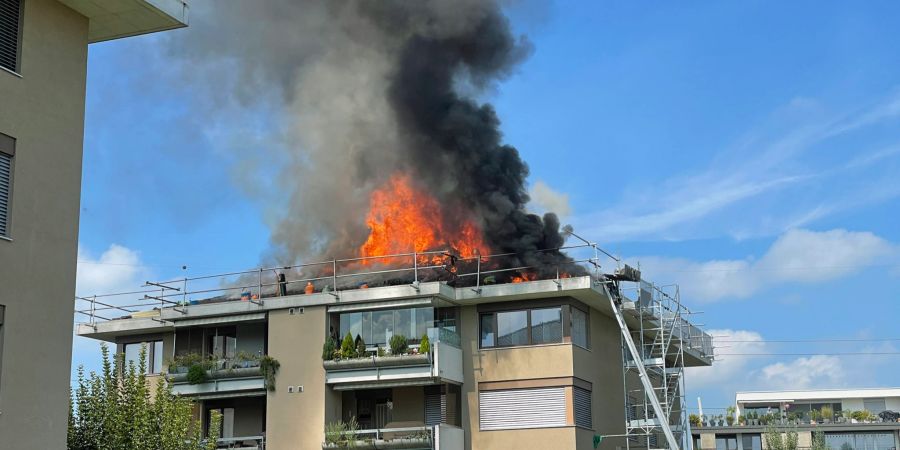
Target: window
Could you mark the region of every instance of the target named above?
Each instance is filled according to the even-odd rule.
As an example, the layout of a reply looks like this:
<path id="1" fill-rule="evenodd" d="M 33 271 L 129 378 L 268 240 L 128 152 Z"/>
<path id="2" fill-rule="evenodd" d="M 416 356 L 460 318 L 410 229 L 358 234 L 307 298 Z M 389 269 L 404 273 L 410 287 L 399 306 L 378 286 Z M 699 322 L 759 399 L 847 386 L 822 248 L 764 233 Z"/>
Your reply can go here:
<path id="1" fill-rule="evenodd" d="M 884 398 L 874 398 L 872 399 L 864 399 L 864 409 L 876 415 L 886 410 L 886 403 Z"/>
<path id="2" fill-rule="evenodd" d="M 588 315 L 580 309 L 572 307 L 571 310 L 571 338 L 573 344 L 586 348 L 588 347 Z"/>
<path id="3" fill-rule="evenodd" d="M 588 315 L 583 311 L 568 305 L 550 307 L 482 313 L 480 317 L 480 348 L 503 347 L 559 343 L 566 342 L 570 337 L 572 342 L 587 349 L 589 337 Z"/>
<path id="4" fill-rule="evenodd" d="M 573 396 L 574 418 L 576 426 L 592 429 L 592 410 L 591 391 L 574 385 L 573 390 Z"/>
<path id="5" fill-rule="evenodd" d="M 410 308 L 390 310 L 383 310 L 343 313 L 339 317 L 339 340 L 350 333 L 353 338 L 360 336 L 368 346 L 383 346 L 388 344 L 391 337 L 396 334 L 401 334 L 407 337 L 409 342 L 414 344 L 434 326 L 435 318 L 434 308 L 430 307 Z"/>
<path id="6" fill-rule="evenodd" d="M 737 450 L 737 440 L 735 435 L 716 435 L 716 450 Z"/>
<path id="7" fill-rule="evenodd" d="M 13 161 L 15 153 L 15 139 L 4 134 L 0 133 L 0 236 L 6 237 L 10 236 L 11 203 L 12 187 Z"/>
<path id="8" fill-rule="evenodd" d="M 0 66 L 14 72 L 18 72 L 21 47 L 22 4 L 22 0 L 3 0 L 0 4 Z"/>
<path id="9" fill-rule="evenodd" d="M 124 344 L 123 348 L 125 369 L 132 363 L 137 370 L 140 364 L 140 353 L 143 346 L 146 346 L 146 353 L 145 357 L 146 367 L 146 374 L 154 374 L 161 373 L 162 369 L 163 352 L 162 341 L 141 342 Z"/>
<path id="10" fill-rule="evenodd" d="M 831 449 L 840 450 L 848 449 L 863 450 L 896 450 L 893 433 L 869 433 L 826 433 L 825 438 L 826 443 Z"/>
<path id="11" fill-rule="evenodd" d="M 567 425 L 566 420 L 567 411 L 565 390 L 564 387 L 513 389 L 486 391 L 479 392 L 479 422 L 481 430 L 495 430 L 558 427 Z"/>
<path id="12" fill-rule="evenodd" d="M 742 434 L 742 444 L 743 450 L 762 450 L 761 435 L 759 434 Z"/>

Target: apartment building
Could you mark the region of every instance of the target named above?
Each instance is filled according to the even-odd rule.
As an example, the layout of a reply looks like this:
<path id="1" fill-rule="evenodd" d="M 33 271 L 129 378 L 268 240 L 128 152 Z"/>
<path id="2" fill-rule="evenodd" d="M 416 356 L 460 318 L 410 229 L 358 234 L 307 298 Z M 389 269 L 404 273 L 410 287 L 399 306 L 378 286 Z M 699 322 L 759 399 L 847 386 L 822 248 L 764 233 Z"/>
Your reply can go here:
<path id="1" fill-rule="evenodd" d="M 736 393 L 734 424 L 728 427 L 719 416 L 705 418 L 699 426 L 693 427 L 693 441 L 695 449 L 738 450 L 761 450 L 763 445 L 763 434 L 767 428 L 790 429 L 798 432 L 798 447 L 810 447 L 814 432 L 822 432 L 829 447 L 836 450 L 895 450 L 900 447 L 900 388 L 875 388 L 867 389 L 801 390 L 793 391 L 741 392 Z"/>
<path id="2" fill-rule="evenodd" d="M 187 22 L 187 6 L 180 0 L 1 0 L 0 5 L 0 440 L 0 448 L 56 449 L 65 447 L 72 338 L 73 313 L 71 299 L 75 289 L 76 264 L 88 44 L 184 26 Z"/>
<path id="3" fill-rule="evenodd" d="M 112 343 L 130 358 L 136 358 L 142 344 L 151 349 L 149 369 L 153 376 L 169 376 L 176 392 L 194 398 L 205 427 L 213 409 L 224 414 L 221 445 L 229 448 L 312 449 L 344 448 L 326 428 L 353 421 L 358 425 L 351 438 L 358 448 L 444 450 L 560 449 L 647 448 L 639 436 L 624 438 L 625 428 L 655 430 L 655 448 L 668 448 L 656 417 L 671 417 L 677 440 L 683 438 L 682 406 L 674 406 L 680 384 L 676 379 L 670 397 L 660 396 L 663 414 L 645 413 L 652 407 L 639 396 L 641 381 L 630 373 L 637 363 L 625 354 L 622 329 L 616 319 L 622 317 L 630 337 L 662 325 L 684 331 L 666 335 L 663 351 L 651 356 L 653 338 L 635 346 L 645 349 L 644 357 L 685 366 L 708 366 L 713 361 L 710 337 L 670 310 L 653 314 L 651 306 L 662 306 L 646 293 L 633 302 L 607 277 L 586 276 L 488 284 L 499 274 L 477 275 L 477 285 L 425 280 L 421 273 L 402 283 L 371 282 L 365 274 L 340 274 L 356 283 L 350 288 L 331 290 L 341 283 L 337 275 L 300 280 L 283 280 L 268 286 L 259 270 L 259 285 L 241 289 L 240 298 L 225 295 L 213 300 L 194 301 L 188 281 L 150 283 L 158 289 L 148 299 L 161 307 L 140 313 L 128 308 L 105 309 L 105 313 L 129 311 L 123 317 L 111 320 L 91 320 L 78 326 L 78 334 Z M 280 365 L 272 380 L 258 366 L 271 357 Z M 341 341 L 349 336 L 357 353 L 341 356 Z M 191 365 L 204 364 L 205 376 L 190 375 Z M 400 334 L 406 338 L 406 350 L 393 345 Z M 337 345 L 334 352 L 326 348 L 329 340 Z M 678 368 L 668 367 L 666 374 L 680 373 Z M 674 383 L 664 375 L 659 383 Z M 286 284 L 301 288 L 292 293 Z"/>

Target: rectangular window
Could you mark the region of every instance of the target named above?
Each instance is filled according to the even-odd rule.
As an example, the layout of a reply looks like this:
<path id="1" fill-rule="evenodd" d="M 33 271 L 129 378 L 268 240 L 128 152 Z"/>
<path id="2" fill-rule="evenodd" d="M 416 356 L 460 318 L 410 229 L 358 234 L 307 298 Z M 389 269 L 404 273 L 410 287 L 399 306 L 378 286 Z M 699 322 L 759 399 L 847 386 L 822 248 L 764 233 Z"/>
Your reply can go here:
<path id="1" fill-rule="evenodd" d="M 12 192 L 13 170 L 13 162 L 15 154 L 15 139 L 4 134 L 0 133 L 0 236 L 6 237 L 10 237 L 11 219 L 12 210 L 11 209 Z"/>
<path id="2" fill-rule="evenodd" d="M 527 311 L 513 311 L 509 312 L 501 312 L 496 314 L 498 335 L 497 346 L 505 346 L 526 345 L 529 343 L 528 336 L 528 315 Z"/>
<path id="3" fill-rule="evenodd" d="M 876 415 L 886 410 L 886 402 L 884 398 L 874 398 L 872 399 L 864 399 L 864 409 Z"/>
<path id="4" fill-rule="evenodd" d="M 759 434 L 742 434 L 742 442 L 743 450 L 762 450 L 761 435 Z"/>
<path id="5" fill-rule="evenodd" d="M 552 307 L 483 313 L 480 317 L 480 348 L 501 347 L 561 343 L 566 342 L 568 337 L 577 345 L 587 348 L 589 332 L 587 313 L 567 305 Z"/>
<path id="6" fill-rule="evenodd" d="M 555 308 L 537 309 L 531 311 L 531 340 L 533 344 L 556 343 L 562 341 L 563 334 L 562 325 L 562 311 L 560 306 Z"/>
<path id="7" fill-rule="evenodd" d="M 410 344 L 416 344 L 422 336 L 428 333 L 429 328 L 434 327 L 434 308 L 429 307 L 411 308 L 341 313 L 338 318 L 340 335 L 338 339 L 338 343 L 349 333 L 354 340 L 358 335 L 368 346 L 386 346 L 393 335 L 404 335 Z"/>
<path id="8" fill-rule="evenodd" d="M 124 344 L 123 347 L 125 369 L 127 370 L 128 366 L 132 363 L 138 370 L 140 361 L 140 353 L 143 346 L 146 346 L 145 362 L 146 364 L 146 374 L 156 374 L 162 372 L 163 353 L 162 340 L 158 341 L 142 342 Z"/>
<path id="9" fill-rule="evenodd" d="M 21 39 L 22 17 L 23 10 L 22 5 L 22 0 L 4 0 L 0 2 L 0 66 L 13 72 L 18 72 L 21 48 Z"/>
<path id="10" fill-rule="evenodd" d="M 573 344 L 586 348 L 588 347 L 588 314 L 577 308 L 572 307 L 570 308 L 571 314 L 571 339 Z"/>
<path id="11" fill-rule="evenodd" d="M 564 387 L 551 387 L 549 388 L 537 388 L 485 391 L 479 392 L 479 422 L 481 430 L 499 430 L 556 427 L 566 426 L 566 396 Z"/>
<path id="12" fill-rule="evenodd" d="M 737 440 L 735 435 L 716 435 L 716 450 L 737 450 Z"/>
<path id="13" fill-rule="evenodd" d="M 574 385 L 573 390 L 573 396 L 574 418 L 576 426 L 592 429 L 592 408 L 591 391 Z"/>

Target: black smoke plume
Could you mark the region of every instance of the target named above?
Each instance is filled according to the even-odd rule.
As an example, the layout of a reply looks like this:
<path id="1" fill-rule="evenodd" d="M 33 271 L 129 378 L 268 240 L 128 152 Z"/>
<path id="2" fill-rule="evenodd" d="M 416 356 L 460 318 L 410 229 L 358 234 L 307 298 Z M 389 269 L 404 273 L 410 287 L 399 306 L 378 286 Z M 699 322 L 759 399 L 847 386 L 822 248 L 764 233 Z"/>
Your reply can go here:
<path id="1" fill-rule="evenodd" d="M 398 170 L 404 170 L 453 213 L 446 216 L 460 222 L 446 225 L 451 229 L 468 219 L 480 225 L 493 253 L 514 253 L 508 264 L 546 267 L 549 272 L 569 259 L 560 252 L 539 250 L 561 247 L 566 239 L 553 212 L 540 217 L 526 212 L 528 167 L 514 147 L 503 143 L 499 119 L 493 107 L 476 98 L 508 75 L 532 51 L 528 40 L 514 35 L 499 3 L 487 0 L 407 0 L 333 1 L 268 0 L 264 2 L 221 2 L 195 5 L 188 37 L 177 38 L 187 44 L 174 52 L 192 63 L 192 69 L 205 67 L 213 86 L 230 85 L 238 106 L 267 103 L 278 112 L 280 132 L 264 143 L 283 152 L 284 169 L 278 176 L 277 189 L 262 194 L 269 204 L 281 205 L 272 216 L 274 255 L 284 265 L 308 258 L 352 256 L 369 233 L 363 222 L 369 193 Z"/>

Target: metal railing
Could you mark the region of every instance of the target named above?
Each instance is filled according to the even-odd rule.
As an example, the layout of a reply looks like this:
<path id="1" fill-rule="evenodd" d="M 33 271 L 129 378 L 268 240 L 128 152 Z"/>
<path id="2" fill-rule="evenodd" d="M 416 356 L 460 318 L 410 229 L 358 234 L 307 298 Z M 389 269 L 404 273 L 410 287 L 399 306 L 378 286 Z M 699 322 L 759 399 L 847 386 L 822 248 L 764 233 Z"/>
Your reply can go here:
<path id="1" fill-rule="evenodd" d="M 428 448 L 433 448 L 434 444 L 435 426 L 421 426 L 417 427 L 409 427 L 355 430 L 349 431 L 343 431 L 340 435 L 326 431 L 326 441 L 322 445 L 322 449 L 344 448 L 348 445 L 359 446 L 360 443 L 367 444 L 393 442 L 391 441 L 417 442 Z"/>
<path id="2" fill-rule="evenodd" d="M 253 449 L 260 450 L 265 450 L 265 436 L 260 435 L 258 436 L 246 436 L 242 437 L 220 438 L 217 439 L 217 449 L 240 449 L 249 450 Z M 201 448 L 205 448 L 207 440 L 203 440 L 201 443 Z"/>
<path id="3" fill-rule="evenodd" d="M 497 277 L 523 275 L 523 280 L 542 279 L 561 279 L 577 274 L 593 274 L 599 278 L 601 255 L 610 255 L 595 244 L 584 239 L 582 244 L 535 250 L 527 253 L 503 253 L 465 257 L 443 250 L 337 259 L 285 266 L 277 266 L 160 281 L 146 281 L 142 289 L 126 292 L 76 297 L 76 313 L 87 318 L 86 324 L 93 325 L 99 320 L 103 321 L 115 319 L 114 315 L 143 313 L 149 308 L 169 308 L 185 313 L 182 307 L 200 302 L 243 300 L 259 304 L 266 298 L 303 293 L 327 293 L 339 298 L 342 290 L 365 288 L 370 282 L 403 281 L 417 288 L 421 281 L 453 279 L 479 292 L 483 285 L 494 283 Z M 520 264 L 524 258 L 550 252 L 588 252 L 581 258 L 562 259 L 554 264 L 534 265 Z M 303 289 L 291 289 L 300 285 Z"/>

